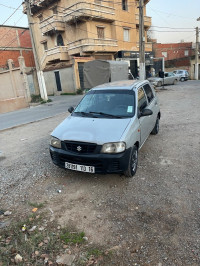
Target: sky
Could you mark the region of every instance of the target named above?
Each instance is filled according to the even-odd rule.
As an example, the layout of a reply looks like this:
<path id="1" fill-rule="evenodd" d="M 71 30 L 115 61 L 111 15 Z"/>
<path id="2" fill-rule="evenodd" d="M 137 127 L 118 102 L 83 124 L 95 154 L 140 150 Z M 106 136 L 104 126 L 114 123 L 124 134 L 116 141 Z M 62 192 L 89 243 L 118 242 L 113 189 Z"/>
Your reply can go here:
<path id="1" fill-rule="evenodd" d="M 195 34 L 195 27 L 200 26 L 200 21 L 196 21 L 200 16 L 200 0 L 151 0 L 147 5 L 147 16 L 152 17 L 151 37 L 155 39 L 161 43 L 176 43 L 184 40 L 186 42 L 195 42 L 196 39 Z M 22 12 L 22 6 L 12 15 L 16 8 L 18 8 L 22 2 L 22 0 L 0 0 L 0 24 L 17 26 L 26 27 L 28 26 L 27 17 Z"/>

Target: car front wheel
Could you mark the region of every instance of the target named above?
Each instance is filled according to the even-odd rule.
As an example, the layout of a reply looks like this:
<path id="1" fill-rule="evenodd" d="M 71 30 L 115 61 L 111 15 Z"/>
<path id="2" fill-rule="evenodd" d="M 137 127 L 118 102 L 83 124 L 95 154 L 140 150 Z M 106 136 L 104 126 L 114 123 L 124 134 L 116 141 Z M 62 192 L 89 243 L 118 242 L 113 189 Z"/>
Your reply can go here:
<path id="1" fill-rule="evenodd" d="M 157 87 L 161 87 L 162 86 L 162 82 L 160 81 L 157 83 Z"/>
<path id="2" fill-rule="evenodd" d="M 176 80 L 174 80 L 173 85 L 177 85 L 178 81 Z"/>
<path id="3" fill-rule="evenodd" d="M 185 78 L 183 77 L 181 77 L 180 81 L 183 82 L 185 81 Z"/>
<path id="4" fill-rule="evenodd" d="M 128 167 L 126 171 L 124 173 L 125 176 L 130 178 L 134 176 L 136 174 L 138 162 L 138 149 L 136 145 L 134 145 L 131 152 L 129 159 Z"/>

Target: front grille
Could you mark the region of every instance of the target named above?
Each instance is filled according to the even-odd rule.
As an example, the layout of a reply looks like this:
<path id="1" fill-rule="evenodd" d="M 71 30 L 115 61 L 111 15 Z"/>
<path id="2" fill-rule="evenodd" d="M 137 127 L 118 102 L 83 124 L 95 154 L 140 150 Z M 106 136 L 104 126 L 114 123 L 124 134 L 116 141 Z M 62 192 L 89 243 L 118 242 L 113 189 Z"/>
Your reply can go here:
<path id="1" fill-rule="evenodd" d="M 97 144 L 90 143 L 74 142 L 68 141 L 64 141 L 65 150 L 80 154 L 87 154 L 94 153 L 96 149 L 97 145 Z"/>

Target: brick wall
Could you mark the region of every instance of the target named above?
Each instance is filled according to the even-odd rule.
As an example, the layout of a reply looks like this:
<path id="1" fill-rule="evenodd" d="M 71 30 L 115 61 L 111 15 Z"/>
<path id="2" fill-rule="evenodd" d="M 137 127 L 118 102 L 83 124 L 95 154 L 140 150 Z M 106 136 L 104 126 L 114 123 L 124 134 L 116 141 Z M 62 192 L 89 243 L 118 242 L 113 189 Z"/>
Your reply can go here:
<path id="1" fill-rule="evenodd" d="M 22 28 L 7 26 L 0 26 L 0 47 L 2 47 L 2 50 L 0 50 L 0 68 L 5 68 L 8 59 L 12 59 L 14 62 L 14 67 L 19 67 L 18 58 L 21 54 L 25 59 L 25 65 L 28 67 L 34 67 L 35 65 L 34 60 L 33 53 L 31 49 L 32 45 L 31 44 L 31 40 L 29 30 L 28 28 Z"/>
<path id="2" fill-rule="evenodd" d="M 192 48 L 192 42 L 188 42 L 190 43 L 174 43 L 168 44 L 154 43 L 153 46 L 153 50 L 155 54 L 155 57 L 163 57 L 163 53 L 166 53 L 167 57 L 165 57 L 165 60 L 172 60 L 187 57 L 193 56 L 194 52 Z M 188 51 L 188 55 L 185 54 L 185 51 Z"/>

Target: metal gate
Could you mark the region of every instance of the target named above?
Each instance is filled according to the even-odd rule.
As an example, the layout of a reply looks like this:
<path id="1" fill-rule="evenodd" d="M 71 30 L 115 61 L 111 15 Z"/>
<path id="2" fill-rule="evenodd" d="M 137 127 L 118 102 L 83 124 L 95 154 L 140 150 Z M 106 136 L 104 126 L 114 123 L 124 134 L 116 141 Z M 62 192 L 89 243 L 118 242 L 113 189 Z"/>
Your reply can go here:
<path id="1" fill-rule="evenodd" d="M 153 67 L 154 67 L 156 75 L 158 73 L 160 69 L 163 70 L 162 61 L 163 60 L 155 59 L 154 58 L 154 62 L 152 63 L 154 63 Z"/>
<path id="2" fill-rule="evenodd" d="M 80 82 L 80 88 L 83 89 L 84 89 L 84 74 L 83 73 L 84 63 L 78 63 L 79 78 Z"/>

